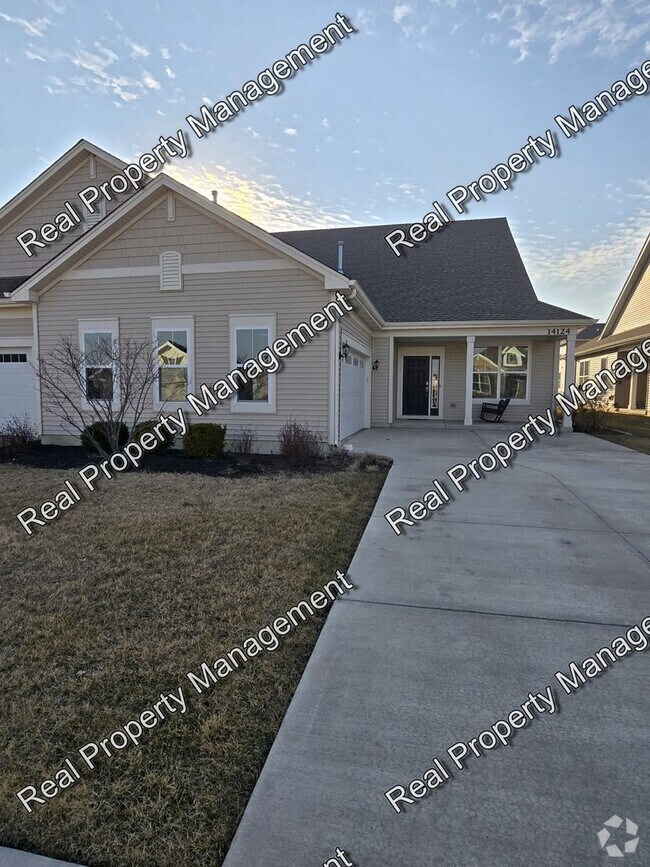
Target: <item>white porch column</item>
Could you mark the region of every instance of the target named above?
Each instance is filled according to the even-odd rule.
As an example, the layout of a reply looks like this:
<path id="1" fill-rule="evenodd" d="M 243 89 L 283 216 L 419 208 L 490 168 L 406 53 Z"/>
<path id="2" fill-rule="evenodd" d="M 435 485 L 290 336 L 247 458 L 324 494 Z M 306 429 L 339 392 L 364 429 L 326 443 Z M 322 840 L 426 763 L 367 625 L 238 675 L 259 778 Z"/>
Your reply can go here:
<path id="1" fill-rule="evenodd" d="M 560 383 L 560 353 L 561 341 L 557 340 L 554 343 L 553 372 L 553 382 L 552 393 L 554 397 L 564 385 L 564 383 Z"/>
<path id="2" fill-rule="evenodd" d="M 566 396 L 570 398 L 569 390 L 569 386 L 575 382 L 576 365 L 575 360 L 575 355 L 576 335 L 573 330 L 572 333 L 567 336 L 566 343 L 565 376 L 565 387 L 564 391 Z M 563 420 L 563 428 L 572 429 L 572 418 L 569 413 L 565 413 Z"/>
<path id="3" fill-rule="evenodd" d="M 628 410 L 636 410 L 636 402 L 638 383 L 638 373 L 633 371 L 631 375 L 630 382 L 630 387 L 628 403 Z"/>
<path id="4" fill-rule="evenodd" d="M 473 390 L 473 363 L 475 340 L 475 335 L 466 335 L 467 346 L 466 353 L 466 382 L 464 426 L 472 426 L 473 422 L 473 404 L 472 400 Z"/>
<path id="5" fill-rule="evenodd" d="M 394 421 L 394 401 L 393 397 L 394 393 L 395 359 L 395 339 L 392 335 L 389 339 L 388 368 L 388 425 L 390 426 Z"/>

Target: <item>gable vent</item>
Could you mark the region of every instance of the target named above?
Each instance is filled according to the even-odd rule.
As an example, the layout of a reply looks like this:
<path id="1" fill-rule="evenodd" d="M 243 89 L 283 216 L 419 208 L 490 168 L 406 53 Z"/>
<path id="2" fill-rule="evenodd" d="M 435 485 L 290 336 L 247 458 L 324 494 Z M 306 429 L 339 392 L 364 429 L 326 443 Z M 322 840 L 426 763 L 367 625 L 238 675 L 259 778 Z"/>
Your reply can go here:
<path id="1" fill-rule="evenodd" d="M 161 290 L 174 290 L 178 291 L 182 290 L 182 282 L 181 253 L 176 251 L 167 251 L 160 254 L 160 270 Z"/>
<path id="2" fill-rule="evenodd" d="M 94 212 L 85 214 L 83 222 L 85 232 L 92 228 L 106 216 L 106 204 L 105 200 L 102 200 Z"/>

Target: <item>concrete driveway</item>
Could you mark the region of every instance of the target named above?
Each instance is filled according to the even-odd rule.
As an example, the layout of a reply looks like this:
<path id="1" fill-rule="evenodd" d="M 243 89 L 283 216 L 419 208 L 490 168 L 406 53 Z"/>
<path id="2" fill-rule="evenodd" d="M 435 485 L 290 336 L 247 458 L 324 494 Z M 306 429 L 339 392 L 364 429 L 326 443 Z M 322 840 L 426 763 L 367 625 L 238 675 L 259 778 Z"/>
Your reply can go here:
<path id="1" fill-rule="evenodd" d="M 226 867 L 277 867 L 291 865 L 382 867 L 433 865 L 584 865 L 612 863 L 596 835 L 613 815 L 638 824 L 639 847 L 626 863 L 650 864 L 650 831 L 648 651 L 630 653 L 570 695 L 564 692 L 554 675 L 587 658 L 650 614 L 650 529 L 647 506 L 650 489 L 650 457 L 578 433 L 543 438 L 515 457 L 513 465 L 474 482 L 441 510 L 397 537 L 382 515 L 390 509 L 417 499 L 454 464 L 475 458 L 507 433 L 489 428 L 474 431 L 369 430 L 353 439 L 354 449 L 390 455 L 395 462 L 348 573 L 357 590 L 334 605 L 263 770 L 225 863 Z M 540 712 L 505 745 L 482 750 L 457 769 L 445 751 L 454 744 L 472 740 L 551 685 L 560 712 Z M 383 792 L 422 777 L 438 756 L 451 777 L 397 814 Z M 603 844 L 625 846 L 625 822 Z"/>

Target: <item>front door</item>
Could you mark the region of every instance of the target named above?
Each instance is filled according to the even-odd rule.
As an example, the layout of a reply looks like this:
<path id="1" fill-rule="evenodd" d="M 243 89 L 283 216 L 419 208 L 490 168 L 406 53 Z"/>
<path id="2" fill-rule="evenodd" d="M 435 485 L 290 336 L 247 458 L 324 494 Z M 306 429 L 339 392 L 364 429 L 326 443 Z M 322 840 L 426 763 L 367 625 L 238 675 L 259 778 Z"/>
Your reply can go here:
<path id="1" fill-rule="evenodd" d="M 418 356 L 403 356 L 403 399 L 402 414 L 414 416 L 421 415 L 428 416 L 429 398 L 429 388 L 430 356 L 416 355 Z"/>
<path id="2" fill-rule="evenodd" d="M 402 400 L 402 416 L 440 416 L 441 360 L 439 355 L 421 355 L 404 355 L 403 361 Z"/>

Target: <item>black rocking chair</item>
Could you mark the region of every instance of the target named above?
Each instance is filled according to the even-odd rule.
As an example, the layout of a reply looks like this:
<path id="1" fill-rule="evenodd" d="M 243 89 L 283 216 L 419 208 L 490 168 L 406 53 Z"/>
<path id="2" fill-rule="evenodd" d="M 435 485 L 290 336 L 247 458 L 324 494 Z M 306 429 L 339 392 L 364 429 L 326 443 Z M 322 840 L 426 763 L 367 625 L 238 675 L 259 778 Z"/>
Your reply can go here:
<path id="1" fill-rule="evenodd" d="M 481 420 L 495 422 L 499 422 L 507 407 L 510 401 L 510 397 L 506 399 L 502 399 L 497 403 L 483 402 L 480 416 Z M 486 415 L 490 415 L 495 416 L 492 418 L 486 418 Z"/>

